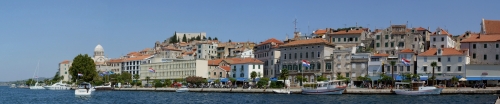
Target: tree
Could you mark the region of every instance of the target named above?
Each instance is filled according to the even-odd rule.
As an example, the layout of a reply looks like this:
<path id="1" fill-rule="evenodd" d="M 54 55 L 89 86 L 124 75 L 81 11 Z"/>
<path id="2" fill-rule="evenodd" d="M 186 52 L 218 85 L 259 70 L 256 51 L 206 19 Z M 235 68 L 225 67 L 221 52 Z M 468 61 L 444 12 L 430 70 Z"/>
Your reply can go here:
<path id="1" fill-rule="evenodd" d="M 35 81 L 34 80 L 30 78 L 31 79 L 29 79 L 24 83 L 29 86 L 36 84 L 35 83 L 37 82 Z"/>
<path id="2" fill-rule="evenodd" d="M 306 81 L 306 78 L 302 77 L 304 76 L 298 75 L 295 77 L 295 81 L 296 80 L 304 82 Z"/>
<path id="3" fill-rule="evenodd" d="M 212 38 L 210 37 L 208 37 L 208 40 L 212 40 Z"/>
<path id="4" fill-rule="evenodd" d="M 433 77 L 432 81 L 433 79 L 433 84 L 434 86 L 436 81 L 435 74 L 435 67 L 437 66 L 437 62 L 433 61 L 435 62 L 431 62 L 431 67 L 433 68 L 432 71 L 432 79 Z"/>
<path id="5" fill-rule="evenodd" d="M 230 38 L 228 42 L 232 42 Z"/>
<path id="6" fill-rule="evenodd" d="M 137 81 L 139 78 L 139 74 L 134 74 L 135 83 L 137 84 L 138 82 Z M 137 85 L 134 87 L 137 88 Z"/>
<path id="7" fill-rule="evenodd" d="M 200 41 L 201 40 L 201 36 L 199 34 L 196 38 L 196 40 Z"/>
<path id="8" fill-rule="evenodd" d="M 213 40 L 218 40 L 217 36 L 216 38 L 215 36 Z"/>
<path id="9" fill-rule="evenodd" d="M 72 80 L 80 79 L 86 82 L 94 81 L 93 80 L 97 75 L 96 66 L 93 59 L 86 54 L 82 55 L 83 54 L 78 54 L 73 60 L 73 62 L 70 68 L 69 69 L 70 75 L 72 76 Z M 78 76 L 78 72 L 79 73 L 83 74 L 83 76 Z"/>
<path id="10" fill-rule="evenodd" d="M 124 79 L 122 80 L 128 83 L 129 83 L 133 80 L 130 79 L 132 79 L 132 75 L 130 73 L 126 72 L 122 72 L 121 74 L 121 78 Z"/>
<path id="11" fill-rule="evenodd" d="M 219 84 L 220 83 L 220 79 L 216 79 L 214 82 L 215 84 Z"/>
<path id="12" fill-rule="evenodd" d="M 206 36 L 202 36 L 204 37 L 201 39 L 206 40 L 207 39 Z"/>
<path id="13" fill-rule="evenodd" d="M 318 81 L 326 81 L 328 79 L 326 77 L 320 76 L 319 77 L 315 79 Z"/>
<path id="14" fill-rule="evenodd" d="M 258 84 L 256 84 L 258 88 L 261 88 L 268 84 L 268 83 L 270 79 L 268 78 L 263 77 L 265 78 L 260 78 L 260 80 L 256 83 Z"/>
<path id="15" fill-rule="evenodd" d="M 150 77 L 148 75 L 146 78 L 147 83 L 146 81 L 146 84 L 149 84 Z"/>
<path id="16" fill-rule="evenodd" d="M 195 85 L 200 85 L 202 83 L 206 83 L 206 80 L 204 78 L 196 76 L 188 76 L 190 77 L 186 77 L 186 82 L 188 83 L 197 84 Z"/>
<path id="17" fill-rule="evenodd" d="M 57 73 L 56 71 L 56 73 L 52 79 L 51 81 L 53 82 L 57 82 L 63 79 L 63 76 L 60 76 L 58 71 Z"/>
<path id="18" fill-rule="evenodd" d="M 261 72 L 258 72 L 257 74 L 257 78 L 258 76 L 260 79 L 261 75 Z"/>
<path id="19" fill-rule="evenodd" d="M 188 42 L 187 39 L 186 34 L 184 34 L 182 38 L 182 42 Z"/>
<path id="20" fill-rule="evenodd" d="M 257 73 L 254 71 L 252 71 L 250 75 L 250 76 L 253 80 L 254 83 L 255 81 L 255 77 L 256 79 Z"/>
<path id="21" fill-rule="evenodd" d="M 177 37 L 176 33 L 176 31 L 172 37 L 170 37 L 169 42 L 170 43 L 177 43 L 179 41 Z"/>
<path id="22" fill-rule="evenodd" d="M 394 82 L 395 76 L 394 75 L 394 71 L 395 67 L 394 69 L 396 62 L 395 61 L 391 61 L 390 63 L 392 70 L 391 69 L 391 74 L 392 78 L 391 79 L 392 83 L 391 92 L 393 91 L 393 87 L 395 86 L 395 80 Z"/>
<path id="23" fill-rule="evenodd" d="M 284 80 L 282 81 L 285 83 L 287 78 L 288 78 L 289 74 L 288 70 L 286 68 L 282 68 L 279 78 Z M 286 86 L 287 85 L 285 85 L 285 86 Z"/>

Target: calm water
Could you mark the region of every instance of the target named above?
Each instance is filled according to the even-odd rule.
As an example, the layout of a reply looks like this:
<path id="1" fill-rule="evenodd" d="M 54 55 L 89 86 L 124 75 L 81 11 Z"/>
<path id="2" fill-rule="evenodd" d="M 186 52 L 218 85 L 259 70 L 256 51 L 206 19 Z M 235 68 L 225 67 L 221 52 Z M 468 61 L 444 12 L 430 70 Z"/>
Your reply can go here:
<path id="1" fill-rule="evenodd" d="M 352 95 L 348 94 L 342 95 L 306 95 L 294 94 L 288 95 L 270 94 L 248 93 L 186 93 L 164 92 L 136 91 L 96 91 L 92 97 L 88 98 L 76 98 L 74 95 L 74 90 L 60 91 L 40 90 L 18 89 L 11 89 L 7 87 L 0 87 L 0 103 L 5 104 L 23 104 L 27 103 L 46 104 L 54 104 L 65 103 L 63 104 L 76 103 L 123 104 L 137 103 L 152 104 L 160 103 L 167 104 L 177 103 L 192 104 L 206 103 L 204 104 L 221 103 L 238 104 L 242 103 L 263 104 L 310 104 L 314 103 L 325 104 L 386 104 L 390 103 L 399 104 L 429 103 L 438 104 L 494 104 L 498 95 L 445 95 L 423 96 L 412 96 L 390 95 Z"/>

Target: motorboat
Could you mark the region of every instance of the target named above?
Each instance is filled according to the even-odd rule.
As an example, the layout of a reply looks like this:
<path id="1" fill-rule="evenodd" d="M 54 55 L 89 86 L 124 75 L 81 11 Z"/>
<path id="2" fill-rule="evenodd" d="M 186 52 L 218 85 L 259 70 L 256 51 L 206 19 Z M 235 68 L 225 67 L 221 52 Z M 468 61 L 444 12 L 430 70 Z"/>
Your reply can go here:
<path id="1" fill-rule="evenodd" d="M 283 89 L 277 90 L 273 90 L 274 93 L 281 94 L 290 94 L 289 86 L 290 88 L 289 84 L 289 80 L 285 80 L 285 88 Z M 283 81 L 279 81 L 277 82 L 281 82 Z"/>
<path id="2" fill-rule="evenodd" d="M 44 88 L 48 90 L 70 90 L 71 88 L 66 84 L 62 83 L 62 81 L 59 82 L 54 84 L 50 86 L 45 86 Z"/>
<path id="3" fill-rule="evenodd" d="M 439 87 L 429 86 L 424 86 L 424 83 L 426 82 L 411 82 L 412 87 L 410 88 L 412 89 L 398 89 L 394 90 L 395 93 L 399 95 L 438 95 L 442 93 L 443 88 Z M 397 84 L 404 85 L 408 85 L 411 83 L 399 83 Z"/>
<path id="4" fill-rule="evenodd" d="M 10 88 L 16 88 L 17 87 L 16 84 L 11 84 Z"/>
<path id="5" fill-rule="evenodd" d="M 42 85 L 41 87 L 37 81 L 34 86 L 30 86 L 29 89 L 34 90 L 45 90 L 45 89 Z"/>
<path id="6" fill-rule="evenodd" d="M 79 84 L 75 90 L 75 96 L 78 97 L 86 97 L 91 96 L 91 95 L 93 91 L 91 91 L 92 87 L 93 86 L 89 83 L 84 82 L 84 83 Z"/>
<path id="7" fill-rule="evenodd" d="M 177 89 L 176 92 L 188 92 L 189 90 L 186 86 L 182 85 L 184 86 L 181 86 L 181 88 Z"/>
<path id="8" fill-rule="evenodd" d="M 23 84 L 20 85 L 15 88 L 29 89 L 30 88 Z"/>
<path id="9" fill-rule="evenodd" d="M 111 85 L 111 83 L 105 83 L 104 85 L 96 86 L 92 89 L 96 90 L 113 90 L 114 89 Z"/>
<path id="10" fill-rule="evenodd" d="M 301 94 L 342 94 L 346 88 L 347 87 L 345 83 L 344 85 L 344 80 L 334 80 L 332 81 L 322 81 L 311 83 L 307 83 L 303 84 L 308 86 L 307 87 L 303 87 L 301 92 L 303 93 Z"/>

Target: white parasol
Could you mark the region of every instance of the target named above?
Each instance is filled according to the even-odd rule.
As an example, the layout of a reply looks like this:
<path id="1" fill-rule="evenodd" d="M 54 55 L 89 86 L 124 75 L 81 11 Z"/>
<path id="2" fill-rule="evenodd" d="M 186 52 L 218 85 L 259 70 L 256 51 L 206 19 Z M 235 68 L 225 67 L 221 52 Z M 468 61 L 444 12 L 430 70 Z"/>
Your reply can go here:
<path id="1" fill-rule="evenodd" d="M 464 78 L 460 78 L 459 81 L 466 81 L 468 80 Z"/>

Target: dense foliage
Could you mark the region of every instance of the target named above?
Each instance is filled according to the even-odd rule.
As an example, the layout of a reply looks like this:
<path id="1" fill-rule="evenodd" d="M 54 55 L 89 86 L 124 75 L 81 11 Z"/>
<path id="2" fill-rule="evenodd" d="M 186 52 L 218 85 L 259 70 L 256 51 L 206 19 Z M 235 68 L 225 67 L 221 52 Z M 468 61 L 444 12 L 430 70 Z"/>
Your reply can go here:
<path id="1" fill-rule="evenodd" d="M 257 82 L 257 86 L 260 88 L 267 86 L 269 81 L 270 81 L 270 79 L 265 77 L 263 78 L 259 78 L 261 79 Z"/>
<path id="2" fill-rule="evenodd" d="M 86 54 L 85 55 L 79 54 L 73 60 L 73 62 L 70 68 L 69 67 L 69 72 L 72 77 L 71 78 L 72 81 L 78 79 L 87 82 L 93 81 L 93 80 L 97 75 L 97 73 L 94 61 L 93 60 L 93 59 Z M 78 73 L 82 73 L 84 75 L 82 76 L 78 77 Z"/>
<path id="3" fill-rule="evenodd" d="M 202 83 L 206 83 L 207 81 L 207 80 L 201 77 L 195 76 L 190 76 L 186 78 L 186 81 L 187 83 L 196 84 L 198 85 Z"/>

